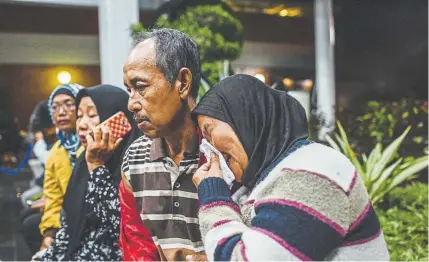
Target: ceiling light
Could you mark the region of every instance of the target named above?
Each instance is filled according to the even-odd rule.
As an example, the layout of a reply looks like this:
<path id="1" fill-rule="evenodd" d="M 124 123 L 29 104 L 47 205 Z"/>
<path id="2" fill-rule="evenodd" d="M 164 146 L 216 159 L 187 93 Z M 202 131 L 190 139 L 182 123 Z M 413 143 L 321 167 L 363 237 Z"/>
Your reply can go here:
<path id="1" fill-rule="evenodd" d="M 67 71 L 62 71 L 58 73 L 57 77 L 58 81 L 62 84 L 66 84 L 70 83 L 71 79 L 71 74 Z"/>
<path id="2" fill-rule="evenodd" d="M 288 88 L 290 88 L 294 85 L 294 81 L 292 79 L 288 78 L 284 78 L 283 81 L 283 85 Z"/>
<path id="3" fill-rule="evenodd" d="M 289 11 L 286 9 L 282 9 L 279 13 L 280 16 L 284 17 L 288 16 Z"/>

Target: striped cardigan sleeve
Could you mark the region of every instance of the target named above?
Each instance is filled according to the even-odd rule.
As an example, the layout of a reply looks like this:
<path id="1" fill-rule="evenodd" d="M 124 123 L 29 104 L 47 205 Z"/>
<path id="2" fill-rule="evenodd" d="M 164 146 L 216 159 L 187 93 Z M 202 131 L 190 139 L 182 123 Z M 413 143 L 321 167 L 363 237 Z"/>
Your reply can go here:
<path id="1" fill-rule="evenodd" d="M 275 174 L 271 174 L 253 190 L 258 190 L 257 197 L 252 201 L 243 205 L 250 205 L 254 212 L 250 225 L 244 223 L 240 208 L 231 199 L 227 184 L 221 178 L 206 178 L 199 185 L 200 208 L 199 219 L 206 250 L 209 260 L 214 261 L 223 261 L 238 260 L 242 261 L 263 260 L 324 260 L 332 251 L 340 246 L 351 222 L 349 216 L 350 205 L 347 194 L 337 186 L 332 181 L 305 171 L 281 170 Z"/>

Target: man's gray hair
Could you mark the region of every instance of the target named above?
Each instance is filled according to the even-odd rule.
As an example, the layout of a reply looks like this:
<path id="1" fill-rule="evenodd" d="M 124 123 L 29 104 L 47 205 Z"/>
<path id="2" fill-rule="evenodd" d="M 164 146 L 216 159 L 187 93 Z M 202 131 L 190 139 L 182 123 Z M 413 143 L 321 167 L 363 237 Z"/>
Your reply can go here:
<path id="1" fill-rule="evenodd" d="M 177 30 L 173 29 L 161 28 L 163 29 L 155 29 L 145 32 L 141 32 L 134 35 L 133 48 L 137 46 L 140 43 L 148 39 L 153 39 L 155 43 L 156 55 L 155 53 L 156 61 L 156 65 L 170 83 L 173 84 L 177 77 L 180 69 L 184 67 L 188 68 L 192 74 L 191 96 L 196 99 L 200 84 L 201 72 L 201 68 L 197 44 L 187 35 Z"/>

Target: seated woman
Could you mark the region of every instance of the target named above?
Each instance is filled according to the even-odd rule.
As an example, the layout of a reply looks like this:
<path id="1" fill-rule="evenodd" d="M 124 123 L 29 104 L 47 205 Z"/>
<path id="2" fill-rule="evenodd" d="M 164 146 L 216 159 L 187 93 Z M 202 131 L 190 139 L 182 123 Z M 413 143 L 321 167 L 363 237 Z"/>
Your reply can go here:
<path id="1" fill-rule="evenodd" d="M 208 91 L 197 106 L 193 113 L 204 136 L 223 156 L 238 182 L 244 185 L 231 196 L 230 187 L 222 178 L 218 157 L 212 154 L 210 163 L 204 165 L 194 174 L 193 181 L 197 185 L 200 203 L 199 220 L 205 248 L 209 261 L 254 260 L 284 261 L 289 260 L 389 260 L 389 255 L 377 216 L 373 209 L 365 187 L 351 162 L 341 153 L 323 145 L 308 140 L 307 121 L 303 107 L 293 98 L 286 93 L 268 88 L 254 77 L 245 75 L 235 75 L 223 80 Z"/>
<path id="2" fill-rule="evenodd" d="M 55 241 L 39 259 L 45 261 L 57 260 L 92 261 L 118 261 L 122 259 L 121 252 L 118 243 L 119 234 L 120 206 L 118 195 L 118 186 L 121 180 L 121 162 L 126 149 L 139 135 L 138 129 L 136 128 L 131 114 L 127 109 L 128 96 L 126 92 L 117 87 L 106 85 L 102 85 L 80 90 L 76 100 L 77 116 L 76 129 L 82 144 L 87 149 L 77 161 L 70 180 L 65 197 L 61 219 L 61 228 L 56 235 Z M 109 129 L 94 127 L 120 111 L 124 112 L 133 128 L 131 132 L 122 138 L 116 140 L 109 136 Z"/>

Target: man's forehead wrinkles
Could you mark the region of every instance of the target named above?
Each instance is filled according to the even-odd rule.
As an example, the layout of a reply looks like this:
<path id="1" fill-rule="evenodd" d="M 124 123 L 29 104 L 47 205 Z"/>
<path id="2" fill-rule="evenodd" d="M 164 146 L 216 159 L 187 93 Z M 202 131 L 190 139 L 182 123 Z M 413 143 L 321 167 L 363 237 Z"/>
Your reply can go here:
<path id="1" fill-rule="evenodd" d="M 144 58 L 129 60 L 125 66 L 126 69 L 131 68 L 139 67 L 143 66 L 154 65 L 154 63 L 155 61 L 151 58 L 146 57 Z"/>

